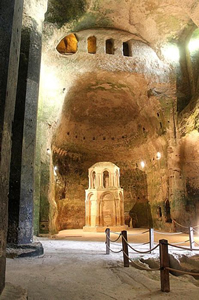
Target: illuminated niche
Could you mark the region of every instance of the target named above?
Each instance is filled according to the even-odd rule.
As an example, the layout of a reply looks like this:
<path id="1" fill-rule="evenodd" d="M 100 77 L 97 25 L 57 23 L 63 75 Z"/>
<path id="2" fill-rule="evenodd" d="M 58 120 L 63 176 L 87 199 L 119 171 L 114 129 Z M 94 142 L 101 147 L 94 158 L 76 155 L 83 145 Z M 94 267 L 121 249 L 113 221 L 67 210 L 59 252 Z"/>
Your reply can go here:
<path id="1" fill-rule="evenodd" d="M 75 34 L 69 34 L 61 40 L 56 49 L 61 54 L 68 54 L 66 55 L 75 54 L 77 52 L 78 46 L 78 41 Z"/>
<path id="2" fill-rule="evenodd" d="M 88 53 L 93 54 L 97 53 L 96 52 L 96 37 L 94 36 L 90 36 L 87 40 Z"/>

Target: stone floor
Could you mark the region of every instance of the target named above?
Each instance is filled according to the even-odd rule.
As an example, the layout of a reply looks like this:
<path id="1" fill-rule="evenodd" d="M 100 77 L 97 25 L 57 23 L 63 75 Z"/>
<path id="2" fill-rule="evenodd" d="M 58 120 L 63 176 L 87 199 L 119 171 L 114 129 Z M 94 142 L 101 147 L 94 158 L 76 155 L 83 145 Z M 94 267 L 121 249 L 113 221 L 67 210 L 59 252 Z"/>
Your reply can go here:
<path id="1" fill-rule="evenodd" d="M 37 258 L 21 258 L 7 259 L 7 266 L 6 281 L 12 283 L 12 285 L 20 286 L 28 292 L 28 300 L 109 300 L 113 299 L 117 300 L 148 299 L 173 299 L 178 300 L 197 299 L 199 291 L 199 281 L 188 275 L 177 277 L 170 275 L 171 293 L 162 293 L 160 290 L 160 271 L 149 271 L 139 270 L 130 265 L 129 269 L 123 267 L 123 258 L 122 253 L 112 253 L 109 255 L 105 255 L 105 237 L 104 233 L 87 233 L 80 230 L 68 230 L 60 232 L 57 236 L 36 238 L 35 241 L 39 241 L 44 245 L 45 254 Z M 128 239 L 138 249 L 147 250 L 149 246 L 140 244 L 148 241 L 148 234 L 142 229 L 129 231 Z M 168 236 L 171 242 L 187 240 L 187 235 L 181 235 L 179 236 Z M 111 246 L 116 251 L 121 249 L 121 241 Z M 12 300 L 20 299 L 9 295 L 5 298 L 0 299 Z M 146 255 L 135 254 L 131 253 L 130 255 L 133 259 L 139 256 L 146 257 Z M 160 236 L 156 233 L 155 238 L 157 241 L 161 238 L 167 238 L 167 236 Z M 113 239 L 118 236 L 114 234 L 110 237 Z M 152 255 L 158 256 L 158 251 Z"/>
<path id="2" fill-rule="evenodd" d="M 28 299 L 27 291 L 20 286 L 14 285 L 10 283 L 7 282 L 3 291 L 2 295 L 0 297 L 1 300 L 7 300 L 11 299 L 15 300 L 24 300 Z"/>

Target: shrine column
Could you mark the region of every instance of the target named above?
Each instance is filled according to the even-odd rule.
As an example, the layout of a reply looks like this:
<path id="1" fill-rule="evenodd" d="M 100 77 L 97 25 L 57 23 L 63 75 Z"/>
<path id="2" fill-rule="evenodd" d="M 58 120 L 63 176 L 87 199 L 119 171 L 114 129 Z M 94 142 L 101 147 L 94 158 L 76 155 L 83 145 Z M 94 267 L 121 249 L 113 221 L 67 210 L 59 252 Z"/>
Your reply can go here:
<path id="1" fill-rule="evenodd" d="M 96 224 L 94 225 L 99 226 L 100 224 L 100 200 L 97 200 L 96 203 Z"/>

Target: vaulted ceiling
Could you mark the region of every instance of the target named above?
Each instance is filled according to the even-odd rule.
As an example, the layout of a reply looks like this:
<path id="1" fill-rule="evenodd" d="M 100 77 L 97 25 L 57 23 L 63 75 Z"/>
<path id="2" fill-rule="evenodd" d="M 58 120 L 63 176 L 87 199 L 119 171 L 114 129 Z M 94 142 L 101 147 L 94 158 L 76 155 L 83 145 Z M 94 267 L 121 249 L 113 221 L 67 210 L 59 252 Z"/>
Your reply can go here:
<path id="1" fill-rule="evenodd" d="M 142 0 L 87 0 L 49 0 L 48 9 L 46 15 L 46 21 L 56 23 L 60 27 L 65 24 L 73 30 L 80 30 L 90 28 L 102 27 L 105 28 L 114 28 L 130 32 L 139 36 L 153 47 L 158 46 L 166 41 L 180 38 L 187 27 L 199 25 L 199 2 L 196 0 Z"/>

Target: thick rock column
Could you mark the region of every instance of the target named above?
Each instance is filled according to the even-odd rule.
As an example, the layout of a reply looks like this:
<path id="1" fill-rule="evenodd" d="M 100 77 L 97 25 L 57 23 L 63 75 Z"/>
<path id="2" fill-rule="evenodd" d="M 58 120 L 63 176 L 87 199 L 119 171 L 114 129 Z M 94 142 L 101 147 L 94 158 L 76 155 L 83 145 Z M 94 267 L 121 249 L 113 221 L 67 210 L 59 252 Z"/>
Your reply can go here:
<path id="1" fill-rule="evenodd" d="M 36 131 L 38 104 L 40 69 L 42 37 L 42 26 L 47 0 L 42 0 L 39 2 L 25 0 L 24 4 L 23 21 L 21 47 L 19 71 L 19 77 L 17 89 L 17 103 L 15 111 L 15 115 L 12 134 L 13 136 L 12 159 L 11 164 L 10 187 L 9 204 L 8 243 L 12 243 L 20 245 L 32 243 L 33 237 L 34 200 L 35 182 L 35 158 L 36 136 Z"/>
<path id="2" fill-rule="evenodd" d="M 26 91 L 25 110 L 24 121 L 23 136 L 22 153 L 21 176 L 20 202 L 19 217 L 19 223 L 18 244 L 24 244 L 32 242 L 33 232 L 33 213 L 34 191 L 34 170 L 36 135 L 37 113 L 38 104 L 39 82 L 40 69 L 41 51 L 41 34 L 37 30 L 36 26 L 33 26 L 30 36 L 29 61 L 28 67 L 27 82 Z"/>
<path id="3" fill-rule="evenodd" d="M 0 11 L 0 63 L 1 67 L 0 74 L 0 295 L 5 285 L 5 273 L 6 247 L 8 207 L 9 179 L 11 154 L 12 132 L 12 125 L 14 114 L 16 95 L 16 90 L 18 74 L 19 57 L 21 34 L 23 2 L 23 0 L 13 1 L 1 0 Z"/>

